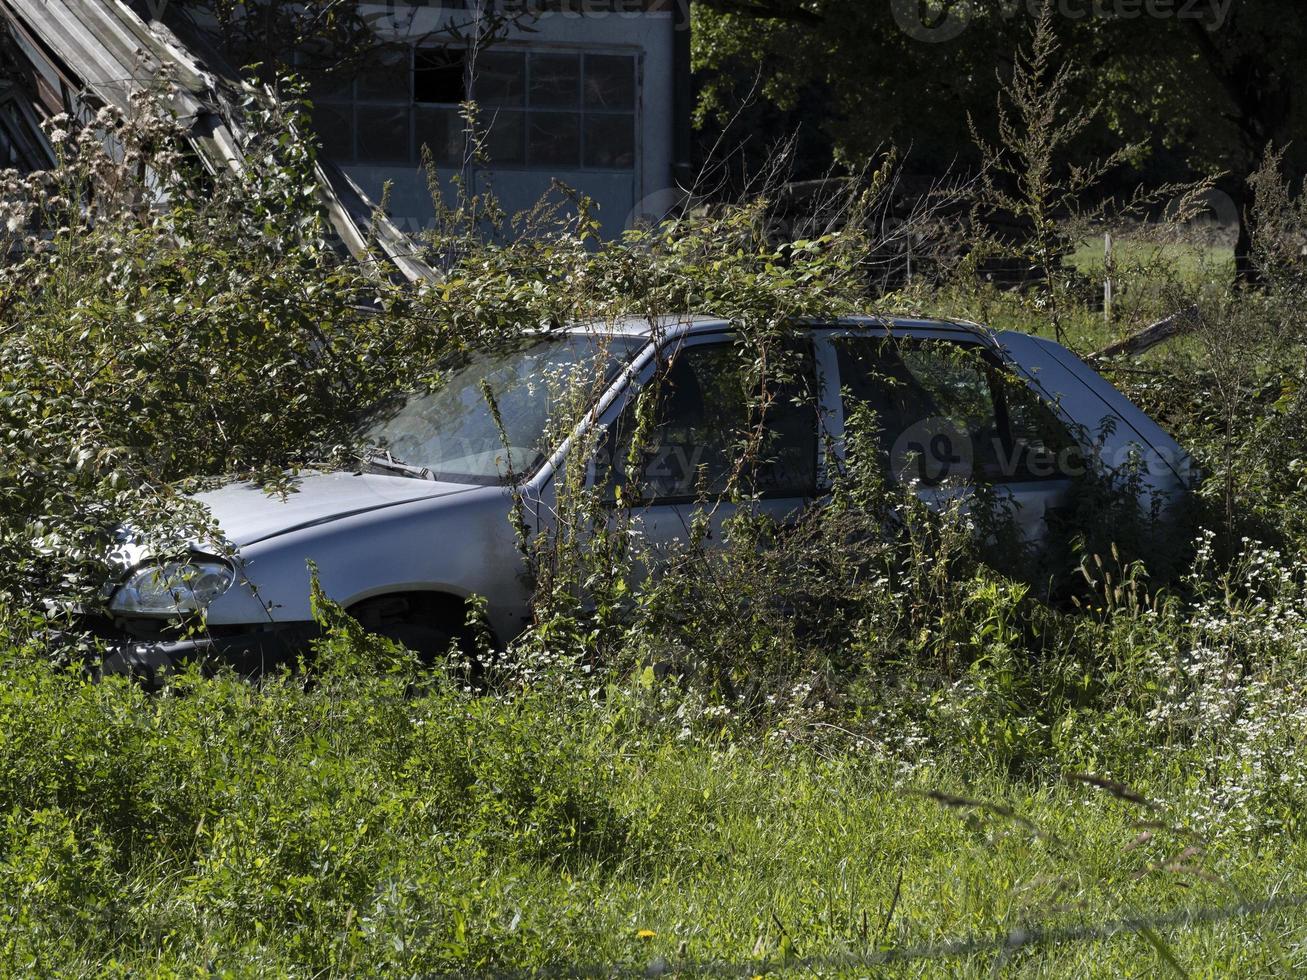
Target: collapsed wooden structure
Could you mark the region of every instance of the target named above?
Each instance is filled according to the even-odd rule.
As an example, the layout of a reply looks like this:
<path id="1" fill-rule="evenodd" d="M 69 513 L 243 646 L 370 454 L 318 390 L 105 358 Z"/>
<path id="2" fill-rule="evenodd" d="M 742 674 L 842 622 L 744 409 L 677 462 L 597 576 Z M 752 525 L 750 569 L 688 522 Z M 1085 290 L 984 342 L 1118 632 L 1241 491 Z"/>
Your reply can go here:
<path id="1" fill-rule="evenodd" d="M 88 121 L 102 105 L 127 110 L 134 96 L 168 78 L 172 109 L 198 159 L 211 174 L 242 170 L 251 135 L 244 123 L 242 105 L 250 99 L 271 98 L 271 93 L 244 81 L 211 52 L 197 53 L 198 38 L 183 38 L 160 18 L 141 14 L 121 0 L 0 0 L 0 24 L 8 30 L 6 42 L 9 77 L 0 84 L 0 148 L 9 158 L 0 164 L 34 170 L 53 163 L 54 155 L 40 128 L 42 121 L 63 112 Z M 318 194 L 342 248 L 363 264 L 376 268 L 380 256 L 388 267 L 376 271 L 416 282 L 437 278 L 433 269 L 420 258 L 415 242 L 396 227 L 350 179 L 328 162 L 317 164 Z"/>

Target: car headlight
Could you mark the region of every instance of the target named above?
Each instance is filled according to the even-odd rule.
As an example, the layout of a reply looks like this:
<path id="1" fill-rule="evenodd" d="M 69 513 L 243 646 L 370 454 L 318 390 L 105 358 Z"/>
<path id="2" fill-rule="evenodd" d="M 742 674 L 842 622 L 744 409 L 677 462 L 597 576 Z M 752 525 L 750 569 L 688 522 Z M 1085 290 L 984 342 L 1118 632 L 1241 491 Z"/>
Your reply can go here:
<path id="1" fill-rule="evenodd" d="M 111 611 L 121 614 L 156 615 L 174 615 L 200 612 L 232 586 L 236 577 L 232 566 L 220 559 L 198 559 L 149 565 L 136 569 L 114 593 L 109 604 Z"/>

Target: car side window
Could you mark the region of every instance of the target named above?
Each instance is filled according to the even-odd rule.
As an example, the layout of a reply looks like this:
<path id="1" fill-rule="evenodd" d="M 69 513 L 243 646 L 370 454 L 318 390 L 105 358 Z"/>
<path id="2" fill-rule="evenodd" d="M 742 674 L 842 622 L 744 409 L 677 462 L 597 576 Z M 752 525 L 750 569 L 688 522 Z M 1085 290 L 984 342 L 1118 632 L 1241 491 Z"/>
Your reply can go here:
<path id="1" fill-rule="evenodd" d="M 880 337 L 843 337 L 835 340 L 846 420 L 858 406 L 871 410 L 877 430 L 877 447 L 892 477 L 902 481 L 916 481 L 928 486 L 950 481 L 992 484 L 1042 479 L 1065 475 L 1054 460 L 1068 460 L 1075 443 L 1055 415 L 1024 383 L 1010 375 L 977 345 Z"/>
<path id="2" fill-rule="evenodd" d="M 773 376 L 760 384 L 760 375 L 741 347 L 731 343 L 695 345 L 676 350 L 645 387 L 645 409 L 637 399 L 628 405 L 611 432 L 604 452 L 610 498 L 637 503 L 678 502 L 739 492 L 774 497 L 814 496 L 817 470 L 817 413 L 812 353 L 807 344 L 789 348 Z M 639 411 L 646 412 L 644 433 L 637 433 Z M 637 436 L 641 445 L 631 450 Z"/>
<path id="3" fill-rule="evenodd" d="M 1008 437 L 1005 447 L 1004 467 L 1011 481 L 1032 481 L 1080 476 L 1085 472 L 1085 461 L 1079 444 L 1048 404 L 1020 379 L 1007 372 L 996 372 L 999 388 L 1000 405 L 1006 416 Z"/>

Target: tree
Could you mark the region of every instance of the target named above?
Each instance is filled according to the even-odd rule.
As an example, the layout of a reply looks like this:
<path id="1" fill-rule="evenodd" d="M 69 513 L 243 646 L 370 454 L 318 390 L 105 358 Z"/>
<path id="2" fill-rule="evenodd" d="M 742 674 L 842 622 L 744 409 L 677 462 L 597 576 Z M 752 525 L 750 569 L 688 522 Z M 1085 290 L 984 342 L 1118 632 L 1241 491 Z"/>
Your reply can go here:
<path id="1" fill-rule="evenodd" d="M 817 134 L 835 160 L 858 165 L 889 142 L 911 150 L 909 166 L 935 173 L 955 162 L 976 163 L 965 120 L 970 112 L 983 130 L 992 128 L 998 75 L 1010 75 L 1013 55 L 1030 26 L 1030 3 L 1019 0 L 890 0 L 697 0 L 695 64 L 703 79 L 699 121 L 721 123 L 737 117 L 740 130 L 756 135 L 760 123 Z M 1237 255 L 1241 276 L 1252 276 L 1250 214 L 1252 195 L 1248 180 L 1269 147 L 1283 145 L 1304 120 L 1293 90 L 1307 61 L 1307 32 L 1296 0 L 1232 0 L 1222 20 L 1208 7 L 1193 12 L 1185 4 L 1160 2 L 1149 8 L 1120 7 L 1120 15 L 1106 16 L 1089 3 L 1058 7 L 1057 28 L 1067 54 L 1086 69 L 1076 89 L 1087 104 L 1105 103 L 1104 123 L 1080 135 L 1087 153 L 1111 153 L 1123 144 L 1142 144 L 1132 160 L 1137 178 L 1160 182 L 1219 172 L 1240 227 Z M 1307 148 L 1293 147 L 1286 162 L 1292 175 L 1303 173 Z M 759 106 L 740 108 L 749 94 L 756 94 Z"/>
<path id="2" fill-rule="evenodd" d="M 155 0 L 161 17 L 188 40 L 237 68 L 256 64 L 263 81 L 271 81 L 293 70 L 314 79 L 324 76 L 351 77 L 389 52 L 438 38 L 446 42 L 484 44 L 500 37 L 509 26 L 532 21 L 535 8 L 520 3 L 509 8 L 492 0 L 468 0 L 439 29 L 426 35 L 413 32 L 422 4 L 384 8 L 359 0 L 175 0 L 170 4 Z M 406 23 L 409 33 L 402 37 Z"/>
<path id="3" fill-rule="evenodd" d="M 970 109 L 985 118 L 992 110 L 996 88 L 994 64 L 1010 60 L 1018 35 L 1001 17 L 980 29 L 968 29 L 966 43 L 928 44 L 902 30 L 889 3 L 860 0 L 697 0 L 694 23 L 694 63 L 700 79 L 699 125 L 711 130 L 735 120 L 735 133 L 728 133 L 724 145 L 797 132 L 811 147 L 812 169 L 823 170 L 831 158 L 856 170 L 889 144 L 911 149 L 914 166 L 935 173 L 947 169 L 960 154 L 972 157 L 965 113 Z"/>
<path id="4" fill-rule="evenodd" d="M 1146 24 L 1097 24 L 1105 85 L 1116 91 L 1117 131 L 1130 132 L 1145 124 L 1163 146 L 1184 148 L 1184 156 L 1194 170 L 1225 173 L 1220 186 L 1233 203 L 1240 225 L 1236 256 L 1241 278 L 1255 278 L 1251 213 L 1255 198 L 1250 180 L 1269 150 L 1286 145 L 1304 122 L 1303 104 L 1293 96 L 1307 62 L 1307 26 L 1301 21 L 1301 4 L 1288 0 L 1232 0 L 1224 20 L 1177 19 Z M 1285 163 L 1291 175 L 1301 176 L 1307 163 L 1307 147 L 1292 146 Z"/>

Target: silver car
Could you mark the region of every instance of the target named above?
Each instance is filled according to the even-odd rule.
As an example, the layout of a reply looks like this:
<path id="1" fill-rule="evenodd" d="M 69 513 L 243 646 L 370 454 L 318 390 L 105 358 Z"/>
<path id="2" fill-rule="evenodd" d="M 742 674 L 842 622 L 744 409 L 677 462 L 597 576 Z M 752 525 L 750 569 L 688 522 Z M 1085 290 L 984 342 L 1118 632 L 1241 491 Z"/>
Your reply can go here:
<path id="1" fill-rule="evenodd" d="M 504 645 L 529 626 L 531 594 L 512 516 L 516 498 L 532 533 L 549 527 L 563 466 L 581 465 L 587 482 L 615 506 L 635 511 L 639 531 L 654 548 L 686 536 L 693 511 L 713 499 L 712 521 L 726 520 L 741 498 L 740 434 L 756 430 L 755 463 L 746 475 L 746 504 L 782 518 L 825 496 L 846 455 L 846 424 L 861 405 L 877 423 L 878 447 L 894 478 L 910 481 L 927 501 L 940 502 L 982 482 L 1002 493 L 1023 536 L 1038 542 L 1050 515 L 1067 505 L 1087 467 L 1105 473 L 1131 465 L 1141 505 L 1163 512 L 1189 491 L 1194 476 L 1190 457 L 1162 429 L 1070 351 L 1045 339 L 952 321 L 862 318 L 807 325 L 786 336 L 788 369 L 777 373 L 765 411 L 758 415 L 758 368 L 729 321 L 697 316 L 592 324 L 529 338 L 499 351 L 470 356 L 451 369 L 439 389 L 397 397 L 371 412 L 360 433 L 369 448 L 353 471 L 301 473 L 291 494 L 276 495 L 242 482 L 202 495 L 230 546 L 169 563 L 125 547 L 121 577 L 106 589 L 114 630 L 107 670 L 148 674 L 201 656 L 253 673 L 294 656 L 313 637 L 309 561 L 317 565 L 323 590 L 368 627 L 429 655 L 445 649 L 464 627 L 469 597 L 481 596 L 494 641 Z M 630 453 L 637 395 L 656 388 L 656 398 L 644 402 L 640 453 Z M 204 631 L 183 639 L 168 626 L 203 613 Z"/>

